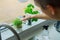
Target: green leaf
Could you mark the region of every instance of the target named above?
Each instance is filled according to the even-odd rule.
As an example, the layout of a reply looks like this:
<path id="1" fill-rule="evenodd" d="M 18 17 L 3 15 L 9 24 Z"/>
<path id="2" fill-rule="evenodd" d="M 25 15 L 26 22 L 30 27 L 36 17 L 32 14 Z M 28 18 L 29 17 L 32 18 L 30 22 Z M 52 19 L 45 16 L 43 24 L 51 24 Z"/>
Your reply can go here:
<path id="1" fill-rule="evenodd" d="M 32 18 L 32 22 L 35 21 L 39 20 L 36 18 Z"/>
<path id="2" fill-rule="evenodd" d="M 33 10 L 30 8 L 26 8 L 25 11 L 25 13 L 33 14 L 32 13 Z"/>
<path id="3" fill-rule="evenodd" d="M 30 8 L 34 8 L 34 5 L 30 4 L 26 7 Z"/>
<path id="4" fill-rule="evenodd" d="M 33 14 L 38 14 L 40 12 L 36 11 L 33 11 L 32 15 Z"/>

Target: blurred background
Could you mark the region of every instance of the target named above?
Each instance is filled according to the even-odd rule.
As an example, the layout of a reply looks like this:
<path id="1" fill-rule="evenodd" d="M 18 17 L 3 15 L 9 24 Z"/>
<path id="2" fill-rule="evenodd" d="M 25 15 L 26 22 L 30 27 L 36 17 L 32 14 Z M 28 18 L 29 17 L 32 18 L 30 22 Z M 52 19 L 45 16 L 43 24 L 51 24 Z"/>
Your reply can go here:
<path id="1" fill-rule="evenodd" d="M 32 4 L 31 3 L 35 5 L 34 2 L 34 0 L 28 0 L 25 2 L 21 2 L 21 0 L 0 0 L 0 22 L 5 22 L 9 23 L 13 21 L 12 20 L 19 16 L 25 15 L 24 14 L 24 10 L 28 4 Z M 36 10 L 40 10 L 37 6 L 36 8 L 35 6 Z"/>

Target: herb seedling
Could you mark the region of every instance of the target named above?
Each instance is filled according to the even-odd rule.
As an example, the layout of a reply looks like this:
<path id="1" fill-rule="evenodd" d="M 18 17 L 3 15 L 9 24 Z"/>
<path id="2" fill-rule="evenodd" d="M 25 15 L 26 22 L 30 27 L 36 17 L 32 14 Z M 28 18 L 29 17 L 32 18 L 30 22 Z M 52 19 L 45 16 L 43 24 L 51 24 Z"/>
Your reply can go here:
<path id="1" fill-rule="evenodd" d="M 13 20 L 13 25 L 17 27 L 17 28 L 21 28 L 22 26 L 22 21 L 20 19 L 16 18 L 17 19 Z"/>
<path id="2" fill-rule="evenodd" d="M 25 10 L 25 14 L 28 14 L 26 13 L 30 14 L 35 15 L 33 14 L 38 14 L 40 12 L 36 11 L 33 11 L 34 7 L 35 9 L 34 5 L 31 4 L 27 5 L 27 6 Z M 30 19 L 33 21 L 37 21 L 39 19 L 35 18 Z"/>

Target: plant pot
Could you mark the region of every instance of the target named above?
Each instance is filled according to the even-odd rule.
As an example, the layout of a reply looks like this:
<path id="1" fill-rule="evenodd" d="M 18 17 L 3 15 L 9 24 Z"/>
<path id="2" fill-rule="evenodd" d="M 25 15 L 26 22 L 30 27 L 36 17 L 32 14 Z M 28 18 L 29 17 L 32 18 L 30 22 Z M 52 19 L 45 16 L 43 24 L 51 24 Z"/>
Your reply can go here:
<path id="1" fill-rule="evenodd" d="M 13 25 L 12 27 L 13 27 L 18 33 L 22 31 L 22 25 L 18 26 Z"/>
<path id="2" fill-rule="evenodd" d="M 22 25 L 18 25 L 20 26 L 16 26 L 16 28 L 22 28 Z"/>
<path id="3" fill-rule="evenodd" d="M 28 19 L 28 25 L 32 25 L 32 23 L 31 19 Z"/>

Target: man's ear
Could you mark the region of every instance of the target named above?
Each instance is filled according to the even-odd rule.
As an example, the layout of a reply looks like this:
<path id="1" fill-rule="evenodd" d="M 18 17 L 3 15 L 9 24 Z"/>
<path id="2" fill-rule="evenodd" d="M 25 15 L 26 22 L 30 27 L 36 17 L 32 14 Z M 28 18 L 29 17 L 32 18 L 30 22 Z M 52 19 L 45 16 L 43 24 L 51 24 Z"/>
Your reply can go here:
<path id="1" fill-rule="evenodd" d="M 52 14 L 53 16 L 55 14 L 55 10 L 51 5 L 47 5 L 48 12 L 49 10 Z"/>

